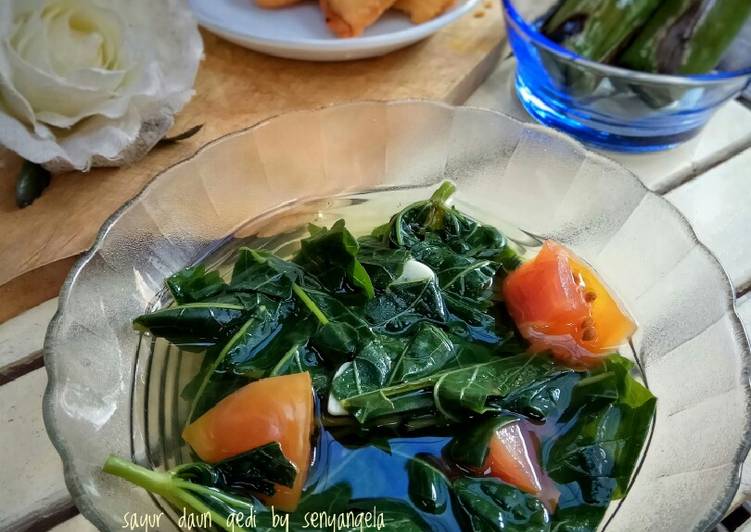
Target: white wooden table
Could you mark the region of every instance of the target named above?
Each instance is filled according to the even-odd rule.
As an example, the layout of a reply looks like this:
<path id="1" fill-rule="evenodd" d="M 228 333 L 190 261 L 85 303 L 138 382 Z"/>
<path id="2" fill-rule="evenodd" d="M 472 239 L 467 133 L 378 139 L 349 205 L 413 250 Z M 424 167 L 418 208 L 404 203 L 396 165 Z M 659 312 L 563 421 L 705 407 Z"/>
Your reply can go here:
<path id="1" fill-rule="evenodd" d="M 733 101 L 718 113 L 700 137 L 673 151 L 647 155 L 609 155 L 636 173 L 649 188 L 665 196 L 689 219 L 699 237 L 716 255 L 725 267 L 736 289 L 740 315 L 747 329 L 751 331 L 751 108 Z M 77 513 L 64 483 L 61 462 L 46 434 L 42 419 L 41 401 L 47 379 L 40 353 L 47 325 L 57 308 L 57 300 L 51 300 L 5 323 L 0 325 L 0 456 L 4 457 L 0 471 L 0 530 L 16 531 L 53 529 L 58 532 L 90 531 L 95 528 Z M 525 121 L 530 120 L 513 95 L 514 60 L 505 60 L 469 100 L 467 104 L 500 110 Z M 747 466 L 747 476 L 736 500 L 736 506 L 751 495 L 751 464 Z"/>

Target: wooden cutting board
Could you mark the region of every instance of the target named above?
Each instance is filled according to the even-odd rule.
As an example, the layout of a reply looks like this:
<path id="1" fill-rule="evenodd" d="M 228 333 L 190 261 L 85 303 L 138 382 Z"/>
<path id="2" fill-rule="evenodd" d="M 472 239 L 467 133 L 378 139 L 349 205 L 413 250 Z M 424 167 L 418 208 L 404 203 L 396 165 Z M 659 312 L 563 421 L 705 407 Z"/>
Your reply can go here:
<path id="1" fill-rule="evenodd" d="M 172 134 L 203 123 L 202 132 L 187 141 L 153 150 L 146 158 L 130 168 L 93 170 L 89 173 L 69 173 L 53 177 L 51 185 L 33 205 L 21 211 L 14 204 L 14 181 L 21 163 L 18 157 L 0 148 L 0 323 L 56 295 L 76 257 L 91 245 L 101 224 L 121 205 L 136 194 L 161 171 L 192 154 L 201 146 L 221 136 L 283 112 L 354 100 L 387 100 L 405 98 L 434 99 L 456 104 L 463 103 L 496 64 L 505 35 L 498 1 L 483 0 L 486 4 L 422 43 L 380 58 L 344 63 L 316 63 L 279 59 L 250 51 L 203 32 L 206 56 L 199 70 L 193 99 L 178 116 Z"/>

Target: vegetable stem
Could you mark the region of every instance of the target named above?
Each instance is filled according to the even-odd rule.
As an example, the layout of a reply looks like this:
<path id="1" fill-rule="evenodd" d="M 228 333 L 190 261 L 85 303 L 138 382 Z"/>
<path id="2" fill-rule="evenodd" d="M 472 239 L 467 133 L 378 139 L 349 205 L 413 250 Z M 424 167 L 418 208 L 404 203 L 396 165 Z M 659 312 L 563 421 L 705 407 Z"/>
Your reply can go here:
<path id="1" fill-rule="evenodd" d="M 329 320 L 326 316 L 316 304 L 308 295 L 297 283 L 292 283 L 292 289 L 294 292 L 318 320 L 324 326 L 329 324 Z"/>
<path id="2" fill-rule="evenodd" d="M 46 187 L 50 185 L 51 174 L 41 166 L 29 161 L 25 161 L 16 179 L 16 204 L 18 208 L 24 208 L 32 204 L 43 192 Z"/>
<path id="3" fill-rule="evenodd" d="M 111 474 L 120 477 L 149 491 L 165 496 L 169 496 L 170 492 L 171 476 L 167 473 L 158 472 L 143 467 L 113 455 L 110 455 L 103 466 L 103 472 Z"/>
<path id="4" fill-rule="evenodd" d="M 449 181 L 444 181 L 431 197 L 431 201 L 438 203 L 445 203 L 456 191 L 456 185 Z"/>
<path id="5" fill-rule="evenodd" d="M 235 499 L 227 496 L 216 490 L 210 490 L 202 486 L 185 481 L 177 480 L 169 473 L 153 471 L 113 455 L 110 455 L 103 466 L 103 471 L 122 478 L 138 486 L 163 497 L 176 507 L 189 507 L 200 514 L 209 514 L 214 524 L 225 530 L 245 531 L 247 530 L 236 525 L 232 528 L 227 517 L 221 515 L 190 492 L 204 492 L 208 496 L 217 498 L 225 502 L 239 502 Z"/>

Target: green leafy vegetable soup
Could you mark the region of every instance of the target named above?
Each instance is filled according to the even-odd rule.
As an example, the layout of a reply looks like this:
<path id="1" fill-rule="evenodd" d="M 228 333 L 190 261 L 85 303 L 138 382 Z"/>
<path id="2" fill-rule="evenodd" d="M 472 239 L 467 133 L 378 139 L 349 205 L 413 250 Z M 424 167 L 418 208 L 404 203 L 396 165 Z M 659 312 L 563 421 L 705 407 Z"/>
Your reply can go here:
<path id="1" fill-rule="evenodd" d="M 325 226 L 310 225 L 307 236 L 275 251 L 249 246 L 234 251 L 222 269 L 195 266 L 173 274 L 166 283 L 175 304 L 135 318 L 134 329 L 173 343 L 200 364 L 200 369 L 180 393 L 189 406 L 181 436 L 193 459 L 167 471 L 151 470 L 112 455 L 103 468 L 160 496 L 182 514 L 208 518 L 204 525 L 227 530 L 519 530 L 596 530 L 610 505 L 625 495 L 650 431 L 656 400 L 638 380 L 634 364 L 617 353 L 636 327 L 596 273 L 563 245 L 550 241 L 529 254 L 493 226 L 485 225 L 452 206 L 453 184 L 446 182 L 429 196 L 362 230 L 351 231 L 342 219 Z"/>

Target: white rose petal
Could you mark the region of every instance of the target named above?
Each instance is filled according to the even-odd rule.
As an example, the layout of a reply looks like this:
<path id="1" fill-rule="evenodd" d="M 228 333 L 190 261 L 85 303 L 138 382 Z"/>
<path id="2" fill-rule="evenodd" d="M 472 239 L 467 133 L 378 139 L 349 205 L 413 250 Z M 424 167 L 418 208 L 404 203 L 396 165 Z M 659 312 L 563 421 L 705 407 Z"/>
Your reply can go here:
<path id="1" fill-rule="evenodd" d="M 195 22 L 184 0 L 1 0 L 0 5 L 0 143 L 31 161 L 44 164 L 54 171 L 73 169 L 86 170 L 92 166 L 115 166 L 132 162 L 145 155 L 172 125 L 174 115 L 190 98 L 203 47 Z"/>

